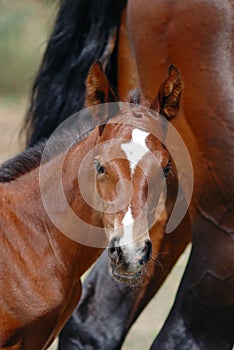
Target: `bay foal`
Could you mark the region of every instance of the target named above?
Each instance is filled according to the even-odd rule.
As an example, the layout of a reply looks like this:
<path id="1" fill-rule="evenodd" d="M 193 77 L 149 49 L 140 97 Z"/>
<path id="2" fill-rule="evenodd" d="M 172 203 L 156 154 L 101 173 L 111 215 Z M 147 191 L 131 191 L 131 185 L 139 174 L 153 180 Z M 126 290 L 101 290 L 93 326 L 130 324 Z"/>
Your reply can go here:
<path id="1" fill-rule="evenodd" d="M 152 246 L 148 232 L 147 221 L 150 214 L 148 209 L 142 212 L 147 197 L 148 179 L 154 183 L 158 180 L 161 168 L 167 174 L 170 155 L 161 142 L 149 132 L 144 131 L 145 126 L 154 128 L 155 114 L 140 113 L 137 105 L 128 110 L 118 103 L 113 118 L 109 121 L 109 112 L 104 108 L 104 125 L 94 128 L 86 138 L 74 144 L 67 152 L 66 156 L 60 155 L 40 166 L 40 162 L 45 145 L 41 144 L 25 151 L 3 165 L 0 170 L 1 212 L 0 240 L 1 244 L 0 297 L 0 348 L 8 349 L 39 350 L 47 348 L 61 329 L 78 302 L 81 292 L 80 277 L 97 258 L 102 251 L 100 247 L 95 248 L 83 245 L 69 238 L 51 222 L 41 198 L 41 190 L 45 191 L 53 187 L 62 161 L 62 178 L 64 193 L 73 212 L 85 222 L 95 227 L 104 227 L 107 234 L 111 272 L 115 278 L 133 283 L 140 277 L 144 277 L 145 265 L 150 259 Z M 83 198 L 77 179 L 78 170 L 84 171 L 88 179 L 93 179 L 93 183 L 87 184 L 93 188 L 97 187 L 99 195 L 108 204 L 117 196 L 117 184 L 126 179 L 132 186 L 134 199 L 118 211 L 110 214 L 93 209 Z M 155 99 L 152 106 L 169 118 L 176 116 L 179 106 L 182 86 L 179 71 L 172 65 L 169 70 L 169 76 L 160 89 L 159 100 Z M 96 63 L 91 67 L 87 80 L 86 106 L 97 105 L 101 103 L 114 101 L 114 96 L 100 64 Z M 139 159 L 139 153 L 135 155 L 139 162 L 132 166 L 128 158 L 128 149 L 134 154 L 137 148 L 131 144 L 136 134 L 139 138 L 137 142 L 144 143 L 144 151 Z M 97 146 L 95 156 L 84 170 L 80 169 L 84 156 Z M 60 207 L 57 201 L 54 205 L 60 217 L 67 219 L 67 208 Z M 155 211 L 157 194 L 155 189 L 148 196 Z M 134 226 L 134 219 L 141 214 L 143 226 Z M 43 186 L 40 186 L 39 173 L 42 169 L 45 175 Z M 140 95 L 135 92 L 131 95 L 130 102 L 136 101 Z M 121 159 L 115 157 L 117 148 L 122 155 Z M 131 224 L 130 236 L 126 227 Z M 98 118 L 100 109 L 94 109 Z M 77 232 L 79 241 L 79 226 Z M 157 237 L 160 244 L 161 237 Z M 116 236 L 118 230 L 120 235 Z"/>

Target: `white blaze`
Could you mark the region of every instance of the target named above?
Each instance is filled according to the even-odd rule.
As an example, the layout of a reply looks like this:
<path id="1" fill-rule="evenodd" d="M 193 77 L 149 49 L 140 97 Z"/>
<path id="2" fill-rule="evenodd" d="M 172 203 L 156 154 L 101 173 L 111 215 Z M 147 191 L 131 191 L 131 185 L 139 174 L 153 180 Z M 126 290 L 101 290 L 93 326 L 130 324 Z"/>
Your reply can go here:
<path id="1" fill-rule="evenodd" d="M 129 162 L 129 164 L 131 171 L 132 176 L 138 163 L 145 154 L 149 151 L 146 145 L 146 139 L 149 134 L 149 133 L 143 131 L 138 129 L 134 129 L 132 133 L 132 138 L 130 142 L 124 143 L 121 146 L 122 150 L 124 151 Z"/>
<path id="2" fill-rule="evenodd" d="M 131 176 L 133 176 L 136 167 L 139 162 L 144 156 L 149 151 L 146 145 L 146 139 L 149 133 L 143 131 L 138 129 L 134 129 L 132 133 L 132 138 L 130 142 L 124 143 L 121 146 L 121 147 L 125 154 L 129 162 L 129 166 L 131 171 Z M 124 231 L 124 235 L 120 243 L 124 244 L 132 242 L 134 240 L 133 233 L 133 228 L 134 220 L 132 214 L 131 206 L 130 203 L 128 209 L 122 221 Z"/>
<path id="3" fill-rule="evenodd" d="M 122 221 L 122 222 L 124 229 L 124 236 L 122 241 L 126 244 L 126 243 L 130 243 L 133 239 L 133 226 L 134 220 L 132 214 L 130 205 L 129 204 L 128 210 L 125 215 Z"/>

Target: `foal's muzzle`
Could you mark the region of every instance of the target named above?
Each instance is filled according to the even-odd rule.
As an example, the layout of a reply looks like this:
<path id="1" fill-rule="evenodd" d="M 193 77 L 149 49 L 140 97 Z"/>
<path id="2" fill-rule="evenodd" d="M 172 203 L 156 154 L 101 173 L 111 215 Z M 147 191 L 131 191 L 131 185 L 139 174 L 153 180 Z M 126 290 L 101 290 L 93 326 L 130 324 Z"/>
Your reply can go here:
<path id="1" fill-rule="evenodd" d="M 138 264 L 142 266 L 149 262 L 152 252 L 152 244 L 150 240 L 148 239 L 145 240 L 143 246 L 142 245 L 138 246 L 139 245 L 134 246 L 134 243 L 131 243 L 131 256 L 128 255 L 128 245 L 124 246 L 119 246 L 120 241 L 119 237 L 113 237 L 111 241 L 110 242 L 110 248 L 109 246 L 108 251 L 109 258 L 110 258 L 112 263 L 116 264 L 121 263 L 127 265 L 131 265 L 131 263 L 130 259 L 133 258 L 134 262 L 134 266 Z"/>

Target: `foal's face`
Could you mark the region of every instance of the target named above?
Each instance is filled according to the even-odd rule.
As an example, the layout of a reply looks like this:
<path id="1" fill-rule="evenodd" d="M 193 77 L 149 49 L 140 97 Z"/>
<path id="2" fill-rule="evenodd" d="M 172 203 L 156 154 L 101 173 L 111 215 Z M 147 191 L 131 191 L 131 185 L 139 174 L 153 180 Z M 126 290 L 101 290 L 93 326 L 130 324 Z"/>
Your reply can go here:
<path id="1" fill-rule="evenodd" d="M 150 133 L 138 127 L 134 126 L 119 124 L 117 119 L 117 124 L 107 124 L 101 137 L 98 150 L 98 154 L 94 161 L 96 169 L 96 186 L 100 196 L 103 201 L 103 223 L 107 233 L 109 241 L 109 247 L 108 249 L 111 272 L 115 278 L 121 281 L 131 283 L 139 281 L 151 256 L 152 246 L 149 234 L 149 229 L 153 223 L 158 203 L 162 189 L 162 183 L 164 175 L 168 170 L 170 162 L 170 157 L 168 152 L 162 144 Z M 144 125 L 144 119 L 148 117 L 137 113 L 138 123 L 139 125 L 142 117 L 142 125 Z M 134 110 L 133 116 L 130 120 L 134 121 Z"/>
<path id="2" fill-rule="evenodd" d="M 96 169 L 96 187 L 101 198 L 103 223 L 109 239 L 109 248 L 108 248 L 111 272 L 116 279 L 130 284 L 140 280 L 146 265 L 151 256 L 152 246 L 149 235 L 149 229 L 153 224 L 158 202 L 162 192 L 163 179 L 170 169 L 170 156 L 160 141 L 153 136 L 155 129 L 155 114 L 148 110 L 141 111 L 139 104 L 147 105 L 137 91 L 130 93 L 128 101 L 132 106 L 125 111 L 122 103 L 110 113 L 109 106 L 100 104 L 117 101 L 99 62 L 96 62 L 90 69 L 86 82 L 86 107 L 92 107 L 93 116 L 106 125 L 99 128 L 98 152 L 94 161 Z M 171 65 L 168 72 L 168 77 L 161 85 L 157 96 L 149 107 L 162 115 L 170 121 L 177 115 L 179 110 L 182 85 L 180 74 L 177 68 Z M 160 138 L 165 136 L 165 130 L 161 130 Z M 109 120 L 110 114 L 115 115 L 113 119 Z"/>

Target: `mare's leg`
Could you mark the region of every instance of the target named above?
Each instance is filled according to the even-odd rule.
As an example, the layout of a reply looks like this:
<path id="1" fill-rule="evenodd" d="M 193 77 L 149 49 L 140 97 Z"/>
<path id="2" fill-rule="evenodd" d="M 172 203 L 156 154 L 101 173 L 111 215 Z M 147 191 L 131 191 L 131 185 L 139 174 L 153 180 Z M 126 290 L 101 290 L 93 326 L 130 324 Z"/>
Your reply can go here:
<path id="1" fill-rule="evenodd" d="M 170 63 L 174 63 L 180 70 L 185 83 L 184 102 L 184 118 L 175 120 L 175 124 L 188 146 L 194 164 L 195 182 L 192 207 L 193 247 L 189 262 L 172 310 L 158 337 L 152 346 L 152 350 L 224 350 L 231 349 L 234 334 L 233 323 L 234 316 L 233 303 L 234 254 L 233 233 L 234 222 L 233 203 L 234 194 L 233 181 L 233 114 L 234 107 L 233 98 L 234 91 L 233 70 L 233 23 L 234 5 L 232 1 L 198 0 L 152 0 L 146 3 L 141 0 L 129 0 L 128 14 L 134 49 L 136 54 L 140 79 L 147 96 L 152 96 L 159 81 Z"/>
<path id="2" fill-rule="evenodd" d="M 180 287 L 178 293 L 175 303 L 163 328 L 151 347 L 151 350 L 169 350 L 173 349 L 177 350 L 230 350 L 234 341 L 234 324 L 233 326 L 234 312 L 233 292 L 234 290 L 234 271 L 233 236 L 229 233 L 225 232 L 222 227 L 216 227 L 205 218 L 201 218 L 198 222 L 199 232 L 194 233 L 194 241 L 189 263 Z"/>
<path id="3" fill-rule="evenodd" d="M 163 266 L 163 272 L 160 265 L 156 264 L 151 266 L 150 273 L 144 287 L 135 290 L 127 289 L 111 280 L 108 273 L 107 252 L 104 252 L 97 262 L 84 283 L 83 288 L 83 293 L 78 307 L 64 328 L 60 335 L 59 344 L 59 350 L 81 350 L 89 348 L 91 350 L 119 350 L 129 329 L 142 310 L 159 288 L 172 268 L 176 261 L 190 241 L 190 225 L 188 217 L 185 217 L 183 221 L 176 231 L 170 234 L 166 234 L 159 251 L 163 253 L 160 257 L 160 261 Z M 187 234 L 180 235 L 182 231 Z"/>

